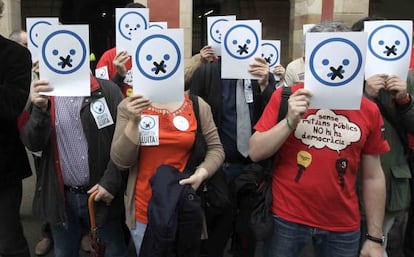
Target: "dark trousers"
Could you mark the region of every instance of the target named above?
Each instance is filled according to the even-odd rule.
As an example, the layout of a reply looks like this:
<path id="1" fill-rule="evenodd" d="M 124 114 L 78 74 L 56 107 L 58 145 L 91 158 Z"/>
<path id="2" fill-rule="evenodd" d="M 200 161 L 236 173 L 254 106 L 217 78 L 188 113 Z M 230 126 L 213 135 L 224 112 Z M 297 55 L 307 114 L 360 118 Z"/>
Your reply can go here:
<path id="1" fill-rule="evenodd" d="M 20 209 L 22 198 L 22 183 L 21 181 L 15 184 L 0 187 L 0 204 L 1 208 L 0 215 L 0 256 L 5 257 L 31 257 L 26 239 L 23 233 L 23 229 L 20 217 Z"/>
<path id="2" fill-rule="evenodd" d="M 234 206 L 228 206 L 228 209 L 220 211 L 216 213 L 208 209 L 205 210 L 206 216 L 208 235 L 209 239 L 204 241 L 202 245 L 202 256 L 215 257 L 221 257 L 225 255 L 224 252 L 229 241 L 231 238 L 231 243 L 230 254 L 234 257 L 253 257 L 256 249 L 256 241 L 248 226 L 248 218 L 240 208 L 240 203 L 235 195 L 232 196 Z M 241 174 L 244 163 L 233 163 L 225 162 L 222 167 L 230 192 L 235 193 L 233 181 Z"/>

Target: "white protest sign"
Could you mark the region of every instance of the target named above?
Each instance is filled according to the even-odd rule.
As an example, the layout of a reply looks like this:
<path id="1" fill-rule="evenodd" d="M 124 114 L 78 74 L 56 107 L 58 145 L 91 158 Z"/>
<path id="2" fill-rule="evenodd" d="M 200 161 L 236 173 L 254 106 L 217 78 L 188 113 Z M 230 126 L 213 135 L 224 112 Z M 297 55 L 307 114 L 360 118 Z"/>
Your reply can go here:
<path id="1" fill-rule="evenodd" d="M 133 37 L 133 45 L 136 46 L 132 55 L 133 77 L 133 90 L 134 94 L 138 93 L 143 95 L 148 98 L 153 102 L 168 102 L 183 101 L 184 97 L 184 70 L 183 57 L 184 35 L 183 29 L 168 29 L 164 30 L 146 30 Z"/>
<path id="2" fill-rule="evenodd" d="M 268 64 L 270 69 L 274 67 L 278 64 L 280 64 L 280 60 L 281 42 L 280 40 L 262 40 L 261 43 L 261 56 L 265 59 Z"/>
<path id="3" fill-rule="evenodd" d="M 118 54 L 121 51 L 126 51 L 130 54 L 132 51 L 132 46 L 131 44 L 133 36 L 144 30 L 146 30 L 149 26 L 149 8 L 116 8 L 115 12 L 116 18 L 115 28 L 116 34 L 116 49 Z"/>
<path id="4" fill-rule="evenodd" d="M 259 20 L 246 20 L 242 21 L 231 21 L 227 22 L 222 25 L 223 34 L 222 39 L 222 63 L 221 68 L 222 74 L 222 78 L 229 79 L 253 79 L 257 78 L 248 72 L 251 63 L 254 62 L 254 58 L 261 55 L 261 24 Z"/>
<path id="5" fill-rule="evenodd" d="M 223 24 L 229 21 L 233 21 L 237 20 L 235 15 L 229 15 L 227 16 L 208 16 L 207 19 L 207 44 L 212 47 L 216 56 L 221 56 L 221 51 L 222 31 L 222 24 Z"/>
<path id="6" fill-rule="evenodd" d="M 305 88 L 309 89 L 313 94 L 311 101 L 310 108 L 323 109 L 359 109 L 363 92 L 365 55 L 367 38 L 366 32 L 316 32 L 306 34 L 305 57 Z"/>
<path id="7" fill-rule="evenodd" d="M 34 62 L 39 60 L 40 46 L 42 42 L 42 41 L 46 35 L 42 35 L 41 31 L 43 27 L 48 27 L 60 24 L 58 18 L 51 17 L 47 17 L 41 18 L 42 17 L 33 18 L 29 17 L 31 18 L 26 18 L 26 24 L 28 40 L 28 48 L 31 53 L 32 57 L 32 61 Z"/>
<path id="8" fill-rule="evenodd" d="M 58 96 L 90 96 L 90 73 L 89 50 L 89 25 L 59 25 L 57 26 L 51 26 L 40 29 L 40 33 L 47 35 L 40 46 L 41 50 L 40 54 L 39 67 L 40 78 L 48 80 L 54 90 L 43 94 Z"/>
<path id="9" fill-rule="evenodd" d="M 149 29 L 156 29 L 163 30 L 168 28 L 168 23 L 166 22 L 149 22 Z"/>
<path id="10" fill-rule="evenodd" d="M 385 21 L 370 21 L 364 22 L 364 31 L 368 33 L 368 45 L 365 70 L 365 77 L 368 78 L 376 74 L 383 74 L 396 75 L 402 79 L 406 80 L 408 73 L 411 55 L 412 37 L 413 24 L 411 20 L 401 21 L 383 20 Z"/>

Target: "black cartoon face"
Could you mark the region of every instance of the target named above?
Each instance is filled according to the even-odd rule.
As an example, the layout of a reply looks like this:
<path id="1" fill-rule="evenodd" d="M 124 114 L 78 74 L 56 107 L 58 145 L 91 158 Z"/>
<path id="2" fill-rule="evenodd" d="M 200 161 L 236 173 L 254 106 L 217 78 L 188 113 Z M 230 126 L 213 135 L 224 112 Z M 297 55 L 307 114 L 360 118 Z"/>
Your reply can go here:
<path id="1" fill-rule="evenodd" d="M 341 86 L 346 84 L 352 80 L 358 75 L 362 65 L 362 54 L 358 47 L 350 40 L 343 38 L 332 38 L 321 42 L 312 50 L 309 61 L 310 70 L 314 77 L 321 83 L 328 86 Z M 337 54 L 340 51 L 347 54 L 345 58 L 344 55 Z"/>
<path id="2" fill-rule="evenodd" d="M 68 30 L 59 30 L 50 34 L 45 40 L 43 44 L 42 51 L 43 58 L 47 67 L 52 71 L 56 73 L 63 74 L 68 74 L 72 73 L 76 71 L 83 65 L 84 65 L 87 59 L 87 50 L 86 45 L 84 41 L 80 36 L 73 32 Z"/>
<path id="3" fill-rule="evenodd" d="M 327 73 L 327 77 L 329 77 L 332 81 L 336 79 L 344 79 L 345 69 L 345 67 L 349 65 L 350 63 L 349 59 L 343 59 L 341 63 L 337 67 L 333 66 L 330 66 L 330 63 L 328 59 L 323 59 L 322 61 L 322 65 L 325 66 L 329 66 L 329 68 L 330 72 Z"/>
<path id="4" fill-rule="evenodd" d="M 163 80 L 173 75 L 177 70 L 180 64 L 181 60 L 181 55 L 180 50 L 178 46 L 174 40 L 169 37 L 165 35 L 160 34 L 156 34 L 146 38 L 138 45 L 136 53 L 137 66 L 141 73 L 146 77 L 152 80 Z M 164 46 L 155 50 L 154 45 Z"/>
<path id="5" fill-rule="evenodd" d="M 140 13 L 135 11 L 131 11 L 126 13 L 119 19 L 118 28 L 118 29 L 120 33 L 125 39 L 130 40 L 132 39 L 132 35 L 138 31 L 141 30 L 147 29 L 148 26 L 146 18 Z"/>
<path id="6" fill-rule="evenodd" d="M 382 60 L 389 61 L 397 60 L 404 56 L 407 52 L 410 46 L 408 34 L 401 27 L 394 25 L 384 25 L 377 28 L 370 34 L 368 41 L 368 47 L 371 53 L 376 57 Z"/>
<path id="7" fill-rule="evenodd" d="M 224 40 L 224 47 L 228 54 L 234 58 L 239 59 L 246 59 L 250 57 L 255 53 L 258 48 L 259 41 L 258 36 L 254 30 L 248 25 L 241 24 L 232 27 L 226 32 Z"/>

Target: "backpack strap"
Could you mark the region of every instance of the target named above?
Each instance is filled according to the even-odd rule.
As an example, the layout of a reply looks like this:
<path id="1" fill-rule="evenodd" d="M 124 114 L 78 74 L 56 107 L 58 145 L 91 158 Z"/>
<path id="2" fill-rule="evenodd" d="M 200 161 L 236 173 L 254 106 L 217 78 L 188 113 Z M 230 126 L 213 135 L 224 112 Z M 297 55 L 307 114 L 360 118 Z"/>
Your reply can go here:
<path id="1" fill-rule="evenodd" d="M 207 146 L 202 130 L 199 108 L 198 96 L 197 96 L 193 94 L 189 94 L 189 98 L 191 99 L 193 106 L 194 114 L 196 117 L 197 124 L 197 128 L 195 140 L 192 148 L 192 152 L 188 161 L 185 168 L 185 171 L 190 173 L 190 174 L 194 173 L 194 172 L 196 168 L 204 159 L 206 155 L 207 150 Z"/>
<path id="2" fill-rule="evenodd" d="M 282 90 L 281 100 L 280 105 L 278 117 L 278 122 L 284 119 L 287 114 L 288 108 L 288 100 L 291 94 L 292 94 L 291 89 L 292 88 L 288 87 L 284 86 Z"/>

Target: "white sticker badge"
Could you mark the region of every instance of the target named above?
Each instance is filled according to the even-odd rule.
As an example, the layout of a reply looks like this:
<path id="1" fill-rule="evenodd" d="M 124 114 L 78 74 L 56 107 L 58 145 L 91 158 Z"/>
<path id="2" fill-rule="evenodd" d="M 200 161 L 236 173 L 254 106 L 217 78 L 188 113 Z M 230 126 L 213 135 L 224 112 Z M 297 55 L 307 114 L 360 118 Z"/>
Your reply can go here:
<path id="1" fill-rule="evenodd" d="M 159 145 L 159 121 L 158 116 L 154 115 L 143 115 L 142 114 L 141 119 L 139 126 L 140 138 L 140 145 L 143 146 L 155 146 Z"/>
<path id="2" fill-rule="evenodd" d="M 189 127 L 189 122 L 185 117 L 181 116 L 177 116 L 173 118 L 173 123 L 176 128 L 181 131 L 187 131 Z"/>
<path id="3" fill-rule="evenodd" d="M 90 106 L 90 110 L 94 118 L 97 125 L 98 129 L 102 129 L 103 128 L 111 125 L 114 124 L 113 119 L 110 112 L 105 99 L 106 98 L 102 97 L 92 102 Z"/>

